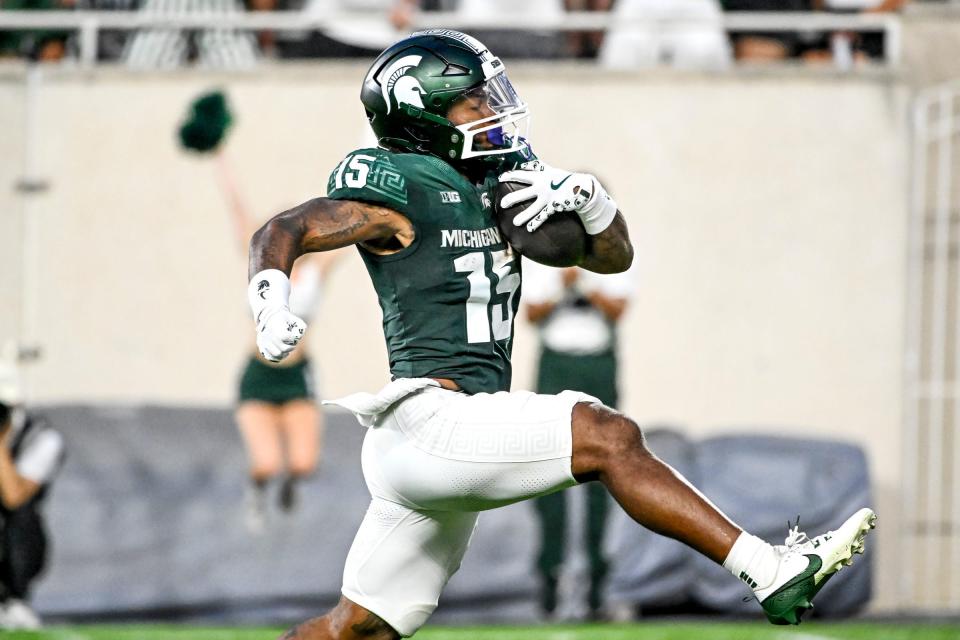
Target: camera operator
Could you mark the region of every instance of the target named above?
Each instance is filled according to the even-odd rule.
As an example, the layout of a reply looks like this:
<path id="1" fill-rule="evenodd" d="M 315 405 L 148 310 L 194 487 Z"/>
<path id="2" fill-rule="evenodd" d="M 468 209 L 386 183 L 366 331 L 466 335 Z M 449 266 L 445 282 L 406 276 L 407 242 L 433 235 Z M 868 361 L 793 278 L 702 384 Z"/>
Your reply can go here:
<path id="1" fill-rule="evenodd" d="M 47 553 L 47 537 L 41 511 L 42 502 L 54 477 L 62 465 L 64 454 L 63 437 L 42 419 L 28 414 L 23 406 L 15 368 L 0 364 L 0 629 L 34 629 L 40 627 L 40 620 L 28 604 L 30 587 L 44 567 Z"/>

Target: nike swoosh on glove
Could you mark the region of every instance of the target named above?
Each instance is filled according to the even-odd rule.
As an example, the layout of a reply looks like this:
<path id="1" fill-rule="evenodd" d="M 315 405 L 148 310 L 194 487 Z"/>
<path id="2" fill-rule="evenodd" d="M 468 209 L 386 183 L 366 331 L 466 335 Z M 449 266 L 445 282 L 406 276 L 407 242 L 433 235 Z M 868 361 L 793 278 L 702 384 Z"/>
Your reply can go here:
<path id="1" fill-rule="evenodd" d="M 536 160 L 520 164 L 520 169 L 506 172 L 499 177 L 499 182 L 519 182 L 528 186 L 505 195 L 501 200 L 500 207 L 507 208 L 528 200 L 533 201 L 513 218 L 513 224 L 517 226 L 525 225 L 528 232 L 536 231 L 552 214 L 564 211 L 574 211 L 579 215 L 588 234 L 595 235 L 603 231 L 612 222 L 618 208 L 593 175 L 582 173 L 574 173 L 552 167 Z"/>

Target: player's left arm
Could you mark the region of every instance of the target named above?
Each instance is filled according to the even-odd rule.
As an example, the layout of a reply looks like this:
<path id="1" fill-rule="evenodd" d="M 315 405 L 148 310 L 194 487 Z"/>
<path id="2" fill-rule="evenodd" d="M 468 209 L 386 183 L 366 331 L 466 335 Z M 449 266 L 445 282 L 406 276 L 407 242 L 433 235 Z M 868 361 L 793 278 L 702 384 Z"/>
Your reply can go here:
<path id="1" fill-rule="evenodd" d="M 634 253 L 625 219 L 618 209 L 611 223 L 602 231 L 595 235 L 589 235 L 588 252 L 580 266 L 585 269 L 599 273 L 618 273 L 626 271 L 632 263 Z"/>

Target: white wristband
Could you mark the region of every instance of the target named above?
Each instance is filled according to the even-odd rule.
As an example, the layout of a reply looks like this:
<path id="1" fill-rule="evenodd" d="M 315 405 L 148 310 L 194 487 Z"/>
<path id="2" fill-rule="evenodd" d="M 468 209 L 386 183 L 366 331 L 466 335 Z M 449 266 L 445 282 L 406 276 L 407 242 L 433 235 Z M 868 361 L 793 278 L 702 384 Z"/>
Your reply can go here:
<path id="1" fill-rule="evenodd" d="M 615 219 L 618 209 L 617 205 L 597 180 L 593 177 L 593 183 L 596 191 L 588 202 L 578 211 L 585 229 L 589 235 L 596 235 L 604 231 Z"/>
<path id="2" fill-rule="evenodd" d="M 267 269 L 256 274 L 251 280 L 248 286 L 248 299 L 255 321 L 259 323 L 261 312 L 266 308 L 282 308 L 288 306 L 290 291 L 290 281 L 286 274 L 276 269 Z"/>

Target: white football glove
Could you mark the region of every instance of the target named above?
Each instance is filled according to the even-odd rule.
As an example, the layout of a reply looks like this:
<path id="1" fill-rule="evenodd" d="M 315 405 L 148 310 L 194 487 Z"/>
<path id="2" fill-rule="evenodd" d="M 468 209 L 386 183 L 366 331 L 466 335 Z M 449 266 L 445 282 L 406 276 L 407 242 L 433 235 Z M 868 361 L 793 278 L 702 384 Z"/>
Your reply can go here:
<path id="1" fill-rule="evenodd" d="M 257 327 L 256 341 L 259 352 L 266 359 L 272 362 L 279 362 L 292 352 L 304 335 L 306 325 L 304 321 L 289 311 L 288 303 L 290 288 L 289 278 L 280 270 L 269 269 L 260 272 L 253 277 L 248 287 L 248 297 Z"/>
<path id="2" fill-rule="evenodd" d="M 531 199 L 531 204 L 513 218 L 514 226 L 526 226 L 527 231 L 532 232 L 539 228 L 552 214 L 563 211 L 574 211 L 579 215 L 588 234 L 593 235 L 599 234 L 611 224 L 617 214 L 617 206 L 593 175 L 581 173 L 573 173 L 551 167 L 538 160 L 522 163 L 519 170 L 506 172 L 499 177 L 499 182 L 520 182 L 529 186 L 506 195 L 501 199 L 500 208 L 506 208 Z"/>

